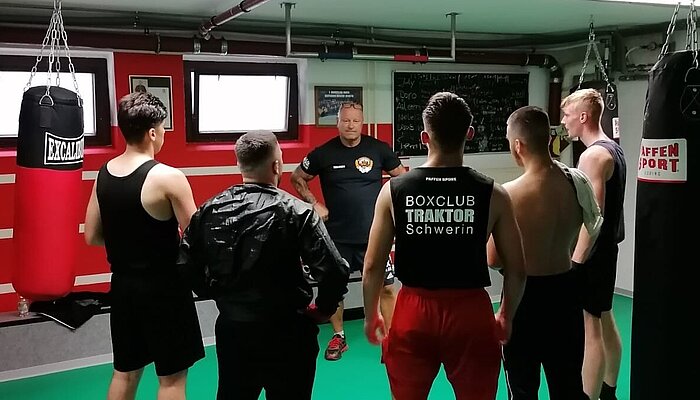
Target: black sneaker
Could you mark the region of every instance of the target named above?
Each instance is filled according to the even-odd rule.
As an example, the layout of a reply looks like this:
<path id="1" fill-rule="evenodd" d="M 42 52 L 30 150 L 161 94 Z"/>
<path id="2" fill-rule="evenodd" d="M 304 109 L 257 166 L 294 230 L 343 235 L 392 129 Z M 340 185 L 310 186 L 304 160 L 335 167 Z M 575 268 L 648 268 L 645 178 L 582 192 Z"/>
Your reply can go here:
<path id="1" fill-rule="evenodd" d="M 345 337 L 339 334 L 334 334 L 332 338 L 329 342 L 326 350 L 325 351 L 325 359 L 330 361 L 334 361 L 338 360 L 342 357 L 342 353 L 348 349 L 348 346 L 346 342 Z"/>

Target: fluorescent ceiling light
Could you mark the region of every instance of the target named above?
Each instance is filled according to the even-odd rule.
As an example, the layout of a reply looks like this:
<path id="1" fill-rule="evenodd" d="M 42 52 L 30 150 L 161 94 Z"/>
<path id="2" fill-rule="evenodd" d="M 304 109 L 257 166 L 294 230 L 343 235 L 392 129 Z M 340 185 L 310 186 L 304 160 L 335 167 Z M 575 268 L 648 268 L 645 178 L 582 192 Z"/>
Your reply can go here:
<path id="1" fill-rule="evenodd" d="M 684 6 L 690 6 L 692 1 L 688 0 L 684 0 L 680 1 L 676 0 L 595 0 L 593 1 L 607 2 L 638 3 L 642 4 L 659 5 L 663 5 L 674 6 L 680 3 Z M 700 8 L 700 1 L 696 1 L 696 5 Z"/>

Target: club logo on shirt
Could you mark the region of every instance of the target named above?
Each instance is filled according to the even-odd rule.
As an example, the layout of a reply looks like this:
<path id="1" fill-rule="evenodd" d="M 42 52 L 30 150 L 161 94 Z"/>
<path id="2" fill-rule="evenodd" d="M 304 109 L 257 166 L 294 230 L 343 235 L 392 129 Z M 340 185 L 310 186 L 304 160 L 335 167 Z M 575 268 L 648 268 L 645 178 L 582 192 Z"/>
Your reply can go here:
<path id="1" fill-rule="evenodd" d="M 367 157 L 363 156 L 355 160 L 355 167 L 362 173 L 367 173 L 371 171 L 373 166 L 373 160 Z"/>
<path id="2" fill-rule="evenodd" d="M 308 169 L 310 165 L 310 161 L 309 161 L 308 157 L 304 157 L 303 162 L 302 160 L 302 165 L 304 169 Z"/>

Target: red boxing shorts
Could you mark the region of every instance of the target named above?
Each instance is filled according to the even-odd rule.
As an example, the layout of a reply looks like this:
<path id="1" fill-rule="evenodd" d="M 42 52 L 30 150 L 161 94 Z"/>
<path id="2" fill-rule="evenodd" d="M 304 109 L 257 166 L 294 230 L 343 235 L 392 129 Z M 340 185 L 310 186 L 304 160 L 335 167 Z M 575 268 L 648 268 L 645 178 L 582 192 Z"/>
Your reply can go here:
<path id="1" fill-rule="evenodd" d="M 433 290 L 413 288 L 403 286 L 398 295 L 391 328 L 383 343 L 383 360 L 386 366 L 392 393 L 396 400 L 425 400 L 441 365 L 444 365 L 447 377 L 453 387 L 457 400 L 494 400 L 496 395 L 501 359 L 501 347 L 497 339 L 494 312 L 488 293 L 483 289 L 445 289 Z"/>

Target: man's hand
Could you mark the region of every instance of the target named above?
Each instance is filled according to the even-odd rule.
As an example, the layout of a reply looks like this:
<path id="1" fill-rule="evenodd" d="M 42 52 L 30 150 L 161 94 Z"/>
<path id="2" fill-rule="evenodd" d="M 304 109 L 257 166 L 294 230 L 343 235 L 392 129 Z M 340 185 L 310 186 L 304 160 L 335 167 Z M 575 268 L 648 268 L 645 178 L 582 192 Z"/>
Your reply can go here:
<path id="1" fill-rule="evenodd" d="M 304 313 L 309 318 L 314 322 L 318 324 L 327 322 L 330 318 L 331 315 L 325 314 L 319 311 L 315 304 L 310 304 L 306 309 Z"/>
<path id="2" fill-rule="evenodd" d="M 512 322 L 505 318 L 499 310 L 495 315 L 496 327 L 496 335 L 501 345 L 507 344 L 510 338 L 512 329 Z"/>
<path id="3" fill-rule="evenodd" d="M 382 316 L 377 313 L 373 319 L 369 319 L 365 318 L 364 326 L 365 334 L 368 340 L 371 344 L 378 345 L 383 341 L 386 336 L 386 329 L 384 320 Z"/>
<path id="4" fill-rule="evenodd" d="M 327 208 L 322 204 L 320 202 L 316 202 L 313 206 L 314 209 L 319 216 L 324 222 L 328 220 L 329 212 Z"/>

